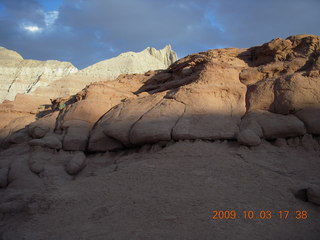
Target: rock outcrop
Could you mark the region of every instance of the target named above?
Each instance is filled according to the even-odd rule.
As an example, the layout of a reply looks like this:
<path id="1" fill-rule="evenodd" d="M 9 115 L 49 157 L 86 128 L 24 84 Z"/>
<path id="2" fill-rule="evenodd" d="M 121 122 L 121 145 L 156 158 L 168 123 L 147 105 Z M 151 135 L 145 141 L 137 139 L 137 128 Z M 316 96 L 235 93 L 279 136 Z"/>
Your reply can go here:
<path id="1" fill-rule="evenodd" d="M 239 74 L 245 63 L 240 59 L 236 58 L 242 51 L 237 49 L 226 49 L 224 50 L 214 50 L 190 56 L 178 61 L 167 70 L 159 73 L 149 78 L 137 93 L 147 95 L 128 100 L 116 106 L 104 115 L 97 124 L 98 128 L 92 131 L 93 136 L 101 128 L 106 136 L 115 140 L 128 147 L 161 141 L 196 139 L 234 139 L 241 119 L 245 112 L 245 98 L 246 88 L 239 80 Z M 223 55 L 225 62 L 219 61 Z"/>
<path id="2" fill-rule="evenodd" d="M 65 62 L 53 61 L 55 60 L 44 61 L 26 60 L 22 58 L 19 54 L 13 51 L 1 47 L 0 50 L 0 104 L 4 99 L 10 100 L 14 100 L 15 96 L 19 93 L 31 93 L 36 89 L 41 86 L 46 86 L 55 81 L 67 75 L 74 73 L 78 71 L 71 63 Z"/>
<path id="3" fill-rule="evenodd" d="M 274 140 L 280 138 L 289 138 L 302 137 L 306 134 L 319 135 L 318 115 L 320 104 L 319 72 L 320 68 L 318 63 L 320 54 L 319 37 L 311 35 L 300 35 L 282 39 L 275 39 L 261 46 L 245 49 L 218 49 L 191 55 L 179 60 L 165 70 L 150 71 L 143 74 L 120 75 L 115 81 L 100 82 L 89 86 L 73 97 L 61 99 L 60 105 L 64 106 L 57 119 L 54 132 L 61 135 L 63 149 L 69 151 L 82 151 L 101 152 L 165 141 L 192 140 L 196 139 L 211 140 L 237 140 L 242 144 L 250 146 L 260 145 L 261 139 Z M 90 68 L 98 69 L 102 62 Z"/>
<path id="4" fill-rule="evenodd" d="M 45 61 L 25 60 L 16 52 L 0 47 L 0 63 L 1 73 L 0 78 L 1 82 L 0 87 L 0 104 L 4 99 L 13 100 L 18 93 L 26 93 L 40 97 L 52 98 L 56 98 L 74 94 L 83 89 L 85 86 L 94 82 L 105 80 L 115 80 L 120 74 L 143 73 L 152 70 L 165 69 L 177 60 L 177 56 L 169 44 L 161 50 L 149 47 L 142 51 L 137 53 L 133 52 L 129 52 L 123 53 L 116 57 L 99 62 L 79 71 L 71 63 L 55 61 Z"/>
<path id="5" fill-rule="evenodd" d="M 129 52 L 123 53 L 116 57 L 106 60 L 100 62 L 92 65 L 80 71 L 79 74 L 88 75 L 92 77 L 102 78 L 112 80 L 116 79 L 120 74 L 144 73 L 150 70 L 166 69 L 173 63 L 177 60 L 177 54 L 172 50 L 170 45 L 168 45 L 160 50 L 153 48 L 149 47 L 142 51 L 137 53 L 133 52 Z"/>
<path id="6" fill-rule="evenodd" d="M 34 93 L 34 95 L 43 96 L 50 96 L 50 98 L 55 98 L 75 94 L 91 83 L 96 82 L 110 80 L 115 80 L 119 75 L 124 74 L 144 73 L 150 70 L 166 69 L 177 60 L 177 54 L 172 50 L 170 45 L 167 45 L 166 47 L 160 50 L 149 47 L 142 51 L 137 53 L 133 52 L 129 52 L 123 53 L 116 57 L 99 62 L 79 71 L 75 74 L 69 75 L 52 83 L 48 86 L 38 88 Z"/>
<path id="7" fill-rule="evenodd" d="M 301 136 L 305 133 L 319 135 L 320 87 L 320 37 L 312 35 L 298 35 L 283 39 L 275 39 L 270 42 L 258 47 L 253 47 L 239 56 L 248 63 L 249 67 L 242 70 L 240 74 L 240 81 L 247 86 L 246 101 L 247 113 L 243 120 L 248 123 L 248 117 L 253 125 L 246 123 L 239 133 L 239 138 L 242 138 L 242 130 L 256 128 L 256 124 L 260 126 L 262 130 L 261 137 L 268 139 L 283 138 L 297 136 Z M 261 110 L 268 112 L 260 114 Z M 256 132 L 255 139 L 259 134 Z M 247 145 L 252 145 L 248 141 Z"/>
<path id="8" fill-rule="evenodd" d="M 137 53 L 132 52 L 124 53 L 112 59 L 106 60 L 79 71 L 70 64 L 56 61 L 48 61 L 44 62 L 29 60 L 25 60 L 16 52 L 2 48 L 0 50 L 0 68 L 2 64 L 3 73 L 0 77 L 5 78 L 0 85 L 3 93 L 3 98 L 12 99 L 16 96 L 15 101 L 6 101 L 0 105 L 0 115 L 2 119 L 0 126 L 0 137 L 2 139 L 13 131 L 17 130 L 16 124 L 8 124 L 12 121 L 19 118 L 19 127 L 24 126 L 34 121 L 36 113 L 43 112 L 39 115 L 47 114 L 51 99 L 59 98 L 75 94 L 91 83 L 106 80 L 113 80 L 121 74 L 128 73 L 143 73 L 149 70 L 158 69 L 164 69 L 177 60 L 176 52 L 172 51 L 170 44 L 161 50 L 157 50 L 153 48 L 148 48 L 141 52 Z M 23 95 L 19 93 L 28 93 Z M 110 103 L 106 103 L 109 107 Z M 115 99 L 120 98 L 116 96 Z M 101 100 L 107 102 L 107 100 Z"/>

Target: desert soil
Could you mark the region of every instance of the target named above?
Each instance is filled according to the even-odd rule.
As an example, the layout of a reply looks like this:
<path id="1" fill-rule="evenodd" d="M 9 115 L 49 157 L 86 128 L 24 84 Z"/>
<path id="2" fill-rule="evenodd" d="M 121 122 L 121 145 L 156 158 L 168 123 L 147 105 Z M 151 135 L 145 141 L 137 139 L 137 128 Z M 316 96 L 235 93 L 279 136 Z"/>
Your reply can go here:
<path id="1" fill-rule="evenodd" d="M 161 149 L 156 145 L 137 150 L 115 153 L 97 154 L 88 156 L 88 166 L 74 178 L 58 178 L 48 185 L 45 194 L 36 194 L 24 212 L 10 215 L 2 214 L 1 239 L 12 240 L 23 239 L 27 240 L 86 239 L 100 240 L 111 239 L 254 239 L 304 239 L 313 240 L 320 239 L 320 207 L 303 199 L 303 194 L 299 197 L 294 196 L 302 189 L 306 189 L 320 183 L 320 152 L 307 150 L 302 147 L 295 148 L 287 146 L 279 147 L 264 141 L 260 146 L 248 148 L 233 142 L 180 141 Z M 238 214 L 236 219 L 213 219 L 213 211 L 227 211 L 235 210 Z M 260 211 L 272 211 L 272 219 L 259 219 Z M 243 211 L 254 211 L 255 215 L 254 219 L 244 218 Z M 307 211 L 307 219 L 298 219 L 298 211 Z M 280 218 L 279 211 L 290 211 L 287 218 Z M 64 172 L 64 168 L 51 170 L 54 176 L 54 171 Z"/>

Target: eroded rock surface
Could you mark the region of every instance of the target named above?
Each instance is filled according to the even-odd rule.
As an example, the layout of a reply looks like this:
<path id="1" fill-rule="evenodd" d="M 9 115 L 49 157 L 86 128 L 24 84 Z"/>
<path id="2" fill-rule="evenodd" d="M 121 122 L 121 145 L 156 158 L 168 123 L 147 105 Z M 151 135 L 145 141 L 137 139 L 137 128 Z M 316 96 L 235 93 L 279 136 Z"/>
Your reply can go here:
<path id="1" fill-rule="evenodd" d="M 50 96 L 50 98 L 55 98 L 75 94 L 91 83 L 108 80 L 115 80 L 120 74 L 127 74 L 144 73 L 150 70 L 166 69 L 177 60 L 177 54 L 172 50 L 170 45 L 167 46 L 159 50 L 149 47 L 140 52 L 129 52 L 123 53 L 116 57 L 99 62 L 81 70 L 75 74 L 69 75 L 52 83 L 48 86 L 38 88 L 33 94 L 40 96 Z"/>
<path id="2" fill-rule="evenodd" d="M 46 86 L 51 83 L 67 75 L 74 73 L 79 70 L 70 63 L 66 62 L 52 61 L 54 60 L 46 61 L 24 60 L 19 54 L 13 51 L 0 47 L 0 72 L 1 70 L 0 79 L 0 103 L 7 99 L 8 100 L 14 100 L 15 96 L 19 93 L 31 93 L 36 89 L 41 86 Z"/>
<path id="3" fill-rule="evenodd" d="M 319 135 L 318 113 L 320 104 L 319 91 L 319 37 L 311 35 L 298 35 L 283 39 L 275 39 L 263 45 L 247 49 L 217 49 L 190 55 L 174 63 L 167 70 L 150 71 L 143 74 L 120 75 L 115 81 L 104 81 L 90 85 L 73 96 L 55 100 L 53 111 L 59 111 L 50 127 L 40 124 L 29 127 L 31 138 L 41 139 L 49 131 L 59 135 L 64 151 L 105 151 L 154 143 L 162 141 L 171 141 L 200 139 L 207 140 L 237 140 L 242 144 L 250 146 L 260 145 L 262 139 L 273 140 L 280 138 L 301 138 L 306 134 Z M 22 95 L 20 100 L 23 104 L 17 104 L 19 97 L 15 102 L 2 104 L 2 110 L 27 113 L 26 117 L 39 111 L 34 104 Z M 175 59 L 170 47 L 160 51 L 149 49 L 138 54 L 143 55 L 148 54 L 163 60 L 168 64 Z M 100 66 L 102 62 L 88 69 L 87 74 Z M 23 141 L 23 137 L 19 135 L 14 138 L 19 142 Z M 112 60 L 102 64 L 106 67 Z M 11 131 L 7 130 L 4 134 L 10 135 Z M 23 102 L 28 102 L 29 106 L 25 107 Z M 100 70 L 96 70 L 97 74 L 103 74 Z"/>

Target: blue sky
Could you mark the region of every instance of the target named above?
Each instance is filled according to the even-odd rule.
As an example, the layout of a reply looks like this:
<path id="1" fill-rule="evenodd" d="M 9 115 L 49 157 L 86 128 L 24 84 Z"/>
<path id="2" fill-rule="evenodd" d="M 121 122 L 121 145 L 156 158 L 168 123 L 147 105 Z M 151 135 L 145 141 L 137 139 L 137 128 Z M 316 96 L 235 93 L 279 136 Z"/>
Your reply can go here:
<path id="1" fill-rule="evenodd" d="M 39 0 L 39 1 L 43 7 L 44 10 L 47 11 L 51 11 L 58 10 L 61 5 L 63 4 L 63 0 Z"/>
<path id="2" fill-rule="evenodd" d="M 149 46 L 162 49 L 166 44 L 170 44 L 180 57 L 193 53 L 215 48 L 228 47 L 240 47 L 244 48 L 261 44 L 277 37 L 285 38 L 291 35 L 306 33 L 320 35 L 320 20 L 319 16 L 320 0 L 160 0 L 33 0 L 0 0 L 0 45 L 18 52 L 25 58 L 43 60 L 53 59 L 71 62 L 80 69 L 102 60 L 114 57 L 123 52 L 130 51 L 140 51 Z"/>

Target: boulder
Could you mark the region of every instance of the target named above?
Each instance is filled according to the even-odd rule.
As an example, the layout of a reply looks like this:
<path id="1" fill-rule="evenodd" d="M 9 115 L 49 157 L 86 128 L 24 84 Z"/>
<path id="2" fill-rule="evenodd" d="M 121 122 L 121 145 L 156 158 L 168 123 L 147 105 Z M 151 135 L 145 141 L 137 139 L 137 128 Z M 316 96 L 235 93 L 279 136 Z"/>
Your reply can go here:
<path id="1" fill-rule="evenodd" d="M 46 163 L 47 162 L 51 160 L 52 154 L 45 149 L 41 147 L 37 146 L 31 148 L 31 151 L 29 155 L 28 162 L 29 169 L 34 173 L 37 174 L 39 174 L 44 171 L 44 167 Z"/>
<path id="2" fill-rule="evenodd" d="M 89 138 L 90 127 L 86 124 L 82 125 L 84 126 L 79 126 L 71 127 L 73 126 L 68 127 L 65 135 L 63 141 L 63 148 L 64 150 L 73 151 L 85 151 L 87 147 L 88 138 Z"/>
<path id="3" fill-rule="evenodd" d="M 254 84 L 263 79 L 264 75 L 262 72 L 258 71 L 258 69 L 256 68 L 246 68 L 241 71 L 239 76 L 240 80 L 243 84 L 248 85 Z"/>
<path id="4" fill-rule="evenodd" d="M 46 144 L 44 140 L 40 139 L 33 139 L 31 140 L 27 143 L 31 146 L 38 146 L 42 147 L 46 146 Z"/>
<path id="5" fill-rule="evenodd" d="M 249 129 L 245 129 L 242 131 L 240 131 L 237 137 L 237 141 L 241 144 L 249 146 L 256 146 L 260 144 L 261 143 L 261 139 L 260 138 L 253 130 Z"/>
<path id="6" fill-rule="evenodd" d="M 269 111 L 274 111 L 274 81 L 272 80 L 263 80 L 265 81 L 260 81 L 247 87 L 246 99 L 246 103 L 247 111 L 252 111 L 257 109 Z"/>
<path id="7" fill-rule="evenodd" d="M 299 137 L 295 137 L 293 138 L 289 138 L 288 137 L 287 142 L 290 147 L 294 147 L 295 148 L 301 145 L 301 139 Z"/>
<path id="8" fill-rule="evenodd" d="M 60 149 L 62 148 L 62 144 L 60 139 L 54 135 L 49 135 L 45 136 L 42 140 L 45 142 L 45 146 L 52 149 Z"/>
<path id="9" fill-rule="evenodd" d="M 314 151 L 319 150 L 319 146 L 317 140 L 313 138 L 313 136 L 309 134 L 305 134 L 302 138 L 301 140 L 301 144 L 306 150 L 310 151 Z"/>
<path id="10" fill-rule="evenodd" d="M 110 137 L 106 136 L 103 132 L 103 128 L 98 124 L 91 130 L 88 145 L 88 151 L 93 152 L 103 152 L 116 150 L 124 148 L 124 146 L 118 141 Z"/>
<path id="11" fill-rule="evenodd" d="M 175 125 L 179 119 L 183 114 L 185 109 L 185 105 L 173 99 L 164 99 L 157 104 L 157 105 L 147 112 L 133 125 L 129 134 L 130 136 L 130 142 L 135 145 L 138 145 L 154 143 L 161 141 L 170 141 L 172 137 L 172 131 Z"/>
<path id="12" fill-rule="evenodd" d="M 104 134 L 109 137 L 115 139 L 120 142 L 124 145 L 128 146 L 132 145 L 129 138 L 131 129 L 134 124 L 146 113 L 149 111 L 161 101 L 164 94 L 157 94 L 152 96 L 148 96 L 136 99 L 126 101 L 116 106 L 104 115 L 99 122 L 100 126 L 102 126 Z"/>
<path id="13" fill-rule="evenodd" d="M 260 126 L 262 130 L 264 139 L 269 139 L 284 138 L 300 136 L 305 134 L 306 130 L 303 123 L 298 118 L 293 115 L 285 115 L 272 113 L 267 111 L 260 110 L 256 110 L 246 114 L 243 121 L 256 121 Z"/>
<path id="14" fill-rule="evenodd" d="M 29 135 L 33 138 L 37 139 L 42 138 L 49 132 L 53 132 L 54 128 L 55 130 L 56 120 L 59 114 L 60 113 L 56 111 L 56 112 L 51 113 L 30 124 L 28 127 Z"/>
<path id="15" fill-rule="evenodd" d="M 102 100 L 103 99 L 94 99 L 92 100 L 83 100 L 72 104 L 69 109 L 62 114 L 64 115 L 59 117 L 63 120 L 62 127 L 66 127 L 70 125 L 75 125 L 72 123 L 67 123 L 70 121 L 82 121 L 92 125 L 106 112 L 112 107 L 111 102 L 107 102 Z M 120 103 L 119 99 L 116 103 Z M 114 99 L 115 102 L 118 99 Z"/>
<path id="16" fill-rule="evenodd" d="M 296 112 L 295 115 L 305 124 L 307 131 L 307 133 L 316 135 L 320 135 L 320 108 L 305 108 Z"/>
<path id="17" fill-rule="evenodd" d="M 285 138 L 277 138 L 274 144 L 276 146 L 281 148 L 282 147 L 287 147 L 288 146 L 287 142 Z"/>
<path id="18" fill-rule="evenodd" d="M 33 129 L 32 136 L 34 138 L 41 138 L 43 137 L 49 132 L 50 128 L 46 126 L 40 126 L 36 127 Z"/>
<path id="19" fill-rule="evenodd" d="M 312 108 L 320 108 L 320 100 L 318 96 L 320 95 L 320 78 L 309 78 L 298 72 L 298 73 L 284 77 L 279 78 L 275 84 L 275 112 L 277 113 L 286 114 L 290 113 L 295 112 L 302 109 L 308 108 L 312 105 Z"/>
<path id="20" fill-rule="evenodd" d="M 235 86 L 234 89 L 223 90 L 222 88 L 216 87 L 211 88 L 207 85 L 207 89 L 188 88 L 184 88 L 175 94 L 174 99 L 185 104 L 185 111 L 182 117 L 178 121 L 172 131 L 172 136 L 174 140 L 185 139 L 234 139 L 238 130 L 241 117 L 245 113 L 244 94 L 245 94 L 244 89 L 241 87 L 237 90 Z M 232 92 L 229 97 L 225 97 L 229 92 Z"/>
<path id="21" fill-rule="evenodd" d="M 66 168 L 67 173 L 71 175 L 74 175 L 80 172 L 86 165 L 86 157 L 83 152 L 77 152 L 70 160 L 67 165 Z"/>
<path id="22" fill-rule="evenodd" d="M 312 186 L 307 189 L 307 197 L 308 201 L 313 203 L 317 205 L 320 205 L 320 187 L 318 186 Z"/>

